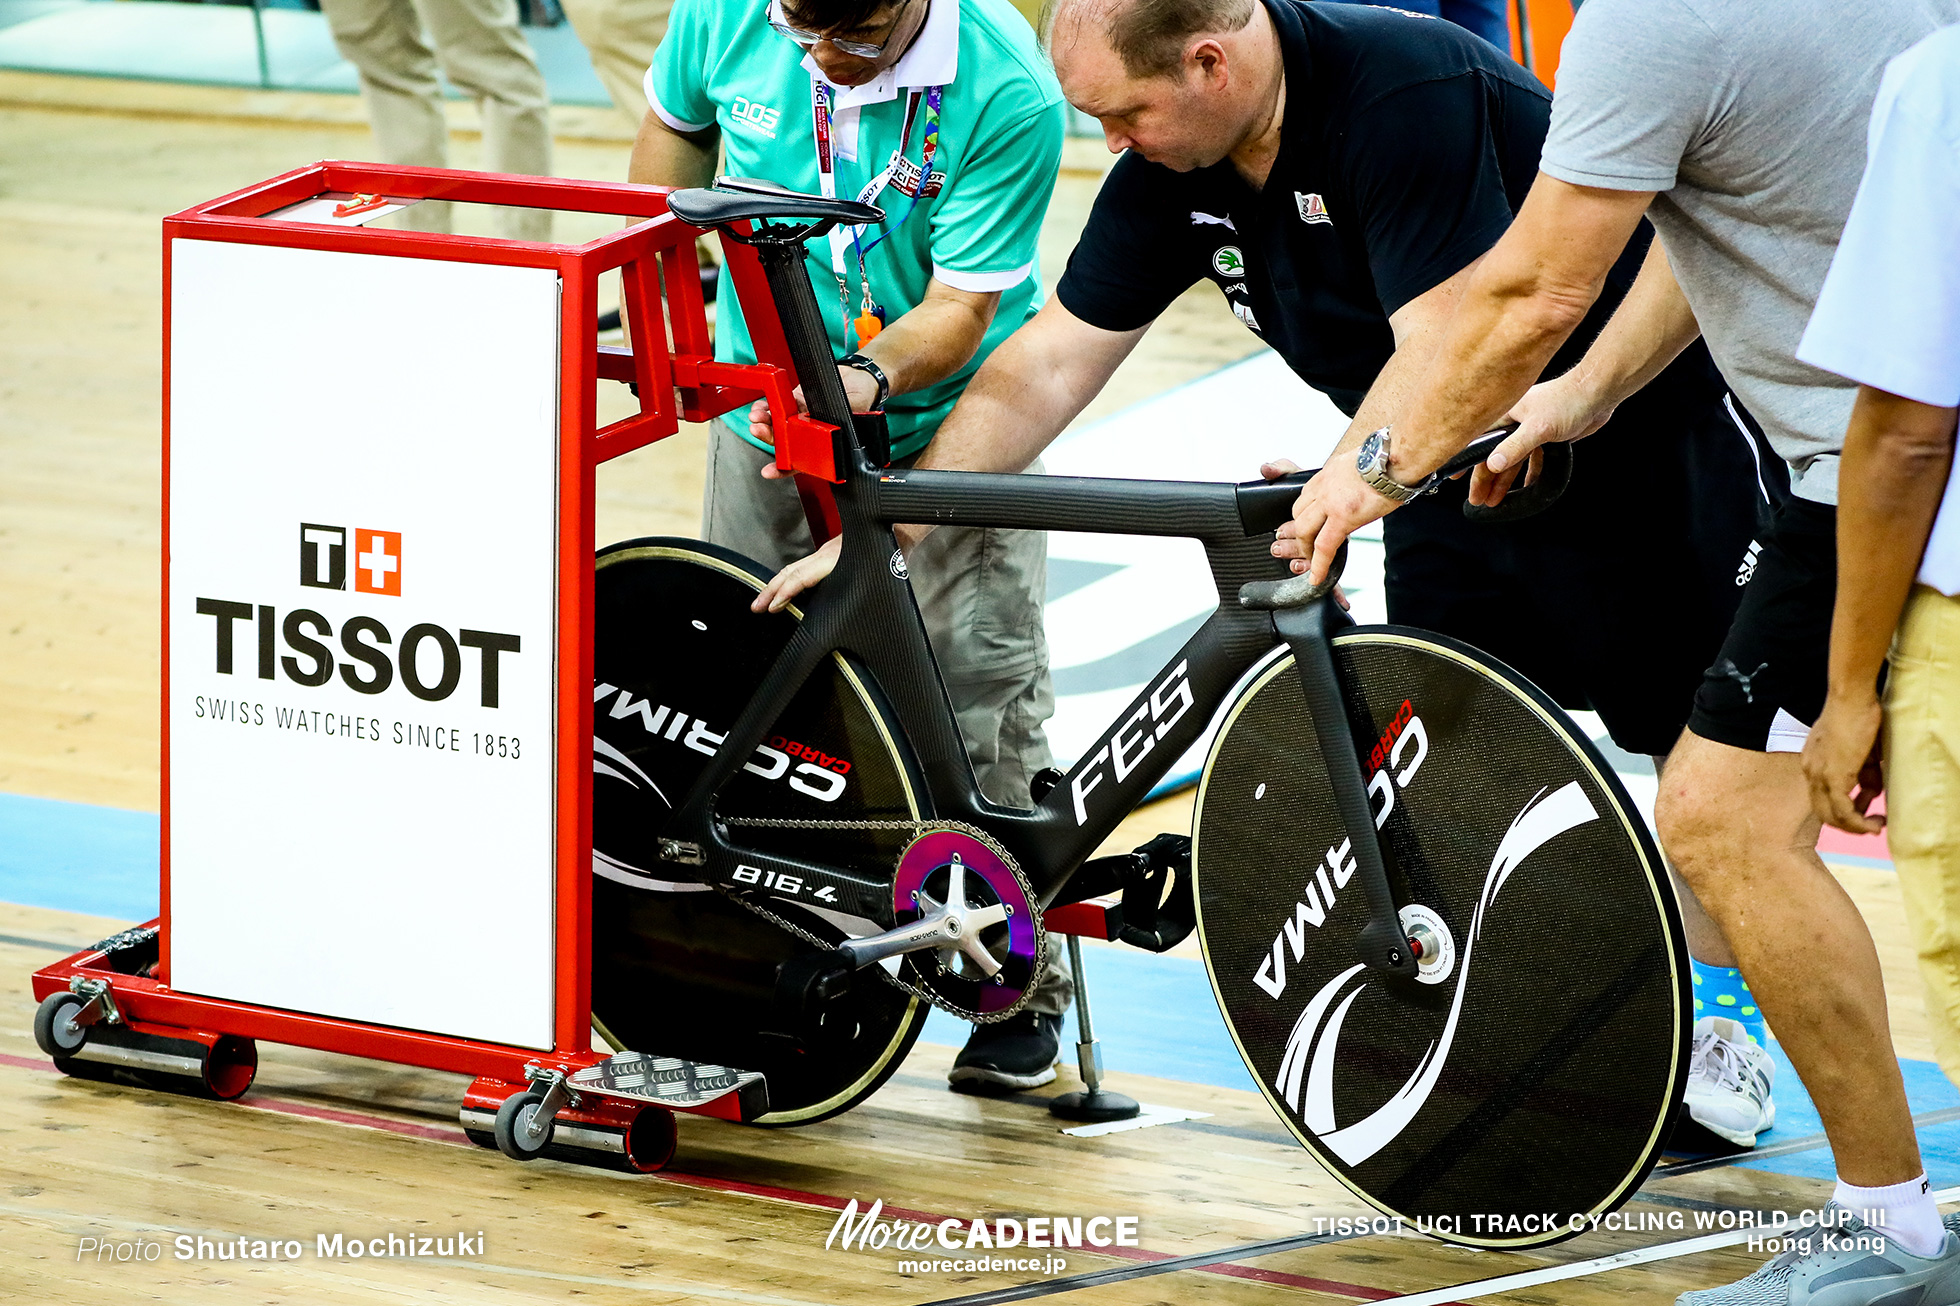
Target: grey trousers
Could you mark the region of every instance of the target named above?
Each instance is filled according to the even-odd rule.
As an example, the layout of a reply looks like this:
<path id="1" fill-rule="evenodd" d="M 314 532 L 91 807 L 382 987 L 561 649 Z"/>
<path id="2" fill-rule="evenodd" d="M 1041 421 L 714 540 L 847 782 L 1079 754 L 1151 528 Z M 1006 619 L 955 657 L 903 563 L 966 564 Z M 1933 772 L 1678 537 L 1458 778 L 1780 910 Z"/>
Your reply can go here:
<path id="1" fill-rule="evenodd" d="M 477 101 L 482 121 L 484 170 L 543 177 L 552 174 L 548 92 L 530 46 L 519 28 L 516 0 L 321 0 L 337 48 L 359 72 L 362 95 L 383 163 L 445 168 L 449 131 L 442 107 L 438 67 L 451 84 Z M 499 237 L 539 241 L 550 239 L 551 214 L 541 209 L 500 209 L 493 220 Z M 431 200 L 412 206 L 401 217 L 409 229 L 448 232 L 451 219 L 449 202 Z"/>
<path id="2" fill-rule="evenodd" d="M 642 81 L 666 30 L 673 0 L 562 0 L 562 8 L 590 56 L 595 73 L 632 129 L 636 131 L 649 109 Z"/>
<path id="3" fill-rule="evenodd" d="M 1005 805 L 1028 805 L 1031 776 L 1053 763 L 1043 726 L 1055 707 L 1041 612 L 1046 588 L 1046 533 L 988 528 L 939 527 L 908 555 L 910 581 L 982 792 Z M 776 571 L 814 549 L 800 499 L 791 480 L 763 480 L 759 471 L 772 457 L 744 441 L 724 420 L 712 423 L 704 505 L 704 537 Z M 1061 938 L 1050 939 L 1050 968 L 1029 1003 L 1030 1010 L 1060 1015 L 1074 993 Z"/>

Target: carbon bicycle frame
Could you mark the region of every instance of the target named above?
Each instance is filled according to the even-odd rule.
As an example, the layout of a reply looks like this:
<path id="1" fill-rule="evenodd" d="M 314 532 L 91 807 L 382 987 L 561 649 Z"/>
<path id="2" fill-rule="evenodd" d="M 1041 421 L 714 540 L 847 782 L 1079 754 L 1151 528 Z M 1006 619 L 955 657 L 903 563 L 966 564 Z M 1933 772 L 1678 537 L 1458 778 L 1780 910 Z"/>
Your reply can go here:
<path id="1" fill-rule="evenodd" d="M 894 919 L 890 884 L 816 862 L 738 846 L 712 816 L 713 795 L 745 764 L 808 677 L 835 651 L 852 656 L 890 700 L 920 772 L 923 819 L 963 821 L 985 829 L 1018 860 L 1044 906 L 1056 901 L 1075 870 L 1201 735 L 1242 674 L 1283 641 L 1270 612 L 1245 610 L 1237 602 L 1240 585 L 1290 574 L 1269 552 L 1271 533 L 1288 515 L 1299 486 L 1059 477 L 890 469 L 871 462 L 854 427 L 797 241 L 768 239 L 764 227 L 754 238 L 812 416 L 837 427 L 842 482 L 831 486 L 842 553 L 833 574 L 807 596 L 802 623 L 668 824 L 676 858 L 694 866 L 691 877 L 752 893 L 758 880 L 801 884 L 796 895 L 890 926 Z M 898 523 L 1040 529 L 1191 538 L 1203 545 L 1219 597 L 1217 609 L 1073 767 L 1031 810 L 1001 806 L 981 794 L 891 530 Z"/>

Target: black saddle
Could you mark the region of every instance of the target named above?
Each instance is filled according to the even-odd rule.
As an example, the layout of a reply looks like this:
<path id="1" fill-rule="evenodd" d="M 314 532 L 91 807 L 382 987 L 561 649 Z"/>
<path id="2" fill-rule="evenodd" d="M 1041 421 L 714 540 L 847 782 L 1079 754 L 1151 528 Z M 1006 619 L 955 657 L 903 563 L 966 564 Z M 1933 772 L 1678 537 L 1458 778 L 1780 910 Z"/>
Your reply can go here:
<path id="1" fill-rule="evenodd" d="M 704 228 L 719 228 L 736 222 L 799 219 L 812 221 L 813 229 L 798 234 L 805 239 L 838 223 L 860 225 L 883 222 L 885 212 L 874 205 L 801 193 L 764 180 L 722 177 L 712 189 L 687 189 L 669 195 L 669 210 L 688 224 Z"/>

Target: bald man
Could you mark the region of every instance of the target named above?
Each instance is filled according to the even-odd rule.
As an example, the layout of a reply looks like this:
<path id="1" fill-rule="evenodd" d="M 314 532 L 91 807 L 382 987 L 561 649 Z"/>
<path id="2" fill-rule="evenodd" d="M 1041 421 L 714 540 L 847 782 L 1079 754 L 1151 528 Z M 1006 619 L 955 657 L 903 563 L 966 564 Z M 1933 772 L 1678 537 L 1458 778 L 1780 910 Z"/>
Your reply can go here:
<path id="1" fill-rule="evenodd" d="M 1000 471 L 1024 469 L 1095 395 L 1164 309 L 1195 281 L 1210 280 L 1238 319 L 1353 419 L 1333 458 L 1350 462 L 1368 434 L 1392 421 L 1481 259 L 1505 232 L 1536 175 L 1551 96 L 1527 71 L 1458 27 L 1397 10 L 1283 0 L 1060 0 L 1050 48 L 1065 96 L 1101 122 L 1111 149 L 1120 153 L 1054 297 L 987 361 L 917 466 Z M 1624 751 L 1651 758 L 1671 748 L 1736 604 L 1737 575 L 1774 475 L 1759 485 L 1753 439 L 1725 407 L 1726 387 L 1704 351 L 1688 350 L 1620 411 L 1584 453 L 1566 498 L 1538 518 L 1501 526 L 1465 521 L 1465 483 L 1445 484 L 1385 523 L 1389 619 L 1461 638 L 1518 668 L 1566 707 L 1597 710 Z M 1743 1000 L 1707 1036 L 1689 1100 L 1694 1118 L 1732 1144 L 1746 1147 L 1773 1122 L 1771 1063 Z M 1631 281 L 1648 244 L 1648 232 L 1625 234 L 1606 298 L 1571 345 L 1541 369 L 1550 377 L 1569 367 Z M 1703 989 L 1740 984 L 1726 942 L 1686 895 L 1692 952 L 1708 971 Z M 778 603 L 828 571 L 824 553 L 785 569 L 772 591 Z M 1282 428 L 1271 433 L 1277 451 L 1296 437 Z M 1296 470 L 1281 459 L 1266 474 Z"/>

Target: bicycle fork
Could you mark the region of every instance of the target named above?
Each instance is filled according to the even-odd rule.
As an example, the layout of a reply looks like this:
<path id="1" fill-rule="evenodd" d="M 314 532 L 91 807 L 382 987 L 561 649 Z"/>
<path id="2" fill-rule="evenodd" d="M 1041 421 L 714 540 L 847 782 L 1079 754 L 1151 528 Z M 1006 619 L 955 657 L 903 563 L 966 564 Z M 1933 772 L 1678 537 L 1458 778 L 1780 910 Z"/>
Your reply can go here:
<path id="1" fill-rule="evenodd" d="M 1368 917 L 1357 937 L 1358 956 L 1369 967 L 1395 977 L 1414 978 L 1419 971 L 1420 946 L 1405 933 L 1386 870 L 1330 643 L 1333 634 L 1353 622 L 1331 599 L 1345 556 L 1345 546 L 1324 584 L 1313 587 L 1304 576 L 1273 582 L 1255 582 L 1240 588 L 1242 606 L 1270 611 L 1275 629 L 1292 652 L 1337 812 L 1350 837 L 1358 877 L 1368 906 Z"/>

